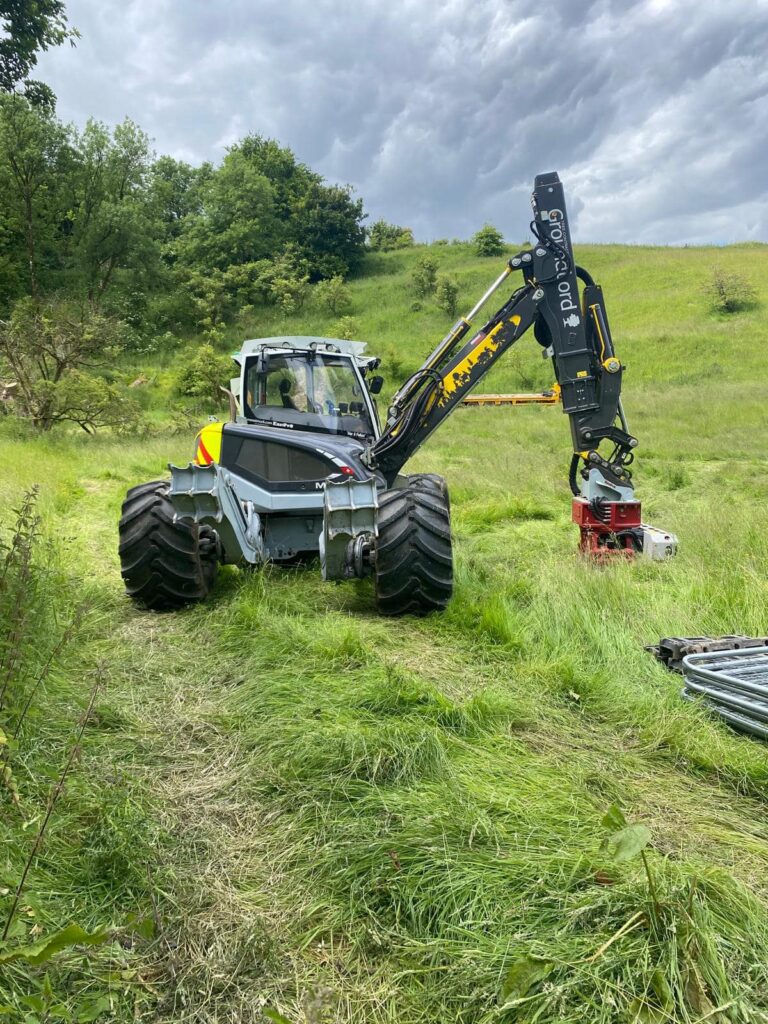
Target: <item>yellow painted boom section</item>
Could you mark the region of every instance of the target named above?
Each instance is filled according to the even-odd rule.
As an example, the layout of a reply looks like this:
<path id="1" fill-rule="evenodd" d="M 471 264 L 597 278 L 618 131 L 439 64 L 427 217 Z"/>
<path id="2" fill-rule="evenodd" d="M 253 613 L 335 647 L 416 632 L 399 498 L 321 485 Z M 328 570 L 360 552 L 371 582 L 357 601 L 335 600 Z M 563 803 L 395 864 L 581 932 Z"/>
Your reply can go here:
<path id="1" fill-rule="evenodd" d="M 540 393 L 521 393 L 472 395 L 463 400 L 462 405 L 476 406 L 529 405 L 533 404 L 550 405 L 557 404 L 560 400 L 560 385 L 554 384 L 551 389 Z"/>
<path id="2" fill-rule="evenodd" d="M 480 337 L 477 343 L 459 363 L 450 369 L 442 379 L 442 388 L 438 401 L 438 405 L 444 405 L 449 398 L 469 381 L 470 373 L 473 368 L 485 358 L 490 358 L 503 342 L 496 340 L 496 336 L 506 324 L 501 320 L 488 334 Z M 509 318 L 508 323 L 518 327 L 521 319 L 517 314 Z"/>

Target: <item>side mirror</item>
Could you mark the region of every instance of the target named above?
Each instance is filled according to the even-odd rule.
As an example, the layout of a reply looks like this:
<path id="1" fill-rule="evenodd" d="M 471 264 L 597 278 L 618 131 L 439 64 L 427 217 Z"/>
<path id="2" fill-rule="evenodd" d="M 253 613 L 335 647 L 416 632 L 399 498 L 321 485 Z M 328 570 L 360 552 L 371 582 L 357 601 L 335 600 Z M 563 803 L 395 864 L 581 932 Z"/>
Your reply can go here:
<path id="1" fill-rule="evenodd" d="M 377 395 L 381 392 L 384 382 L 384 377 L 377 375 L 370 379 L 368 386 L 369 393 L 373 395 Z"/>

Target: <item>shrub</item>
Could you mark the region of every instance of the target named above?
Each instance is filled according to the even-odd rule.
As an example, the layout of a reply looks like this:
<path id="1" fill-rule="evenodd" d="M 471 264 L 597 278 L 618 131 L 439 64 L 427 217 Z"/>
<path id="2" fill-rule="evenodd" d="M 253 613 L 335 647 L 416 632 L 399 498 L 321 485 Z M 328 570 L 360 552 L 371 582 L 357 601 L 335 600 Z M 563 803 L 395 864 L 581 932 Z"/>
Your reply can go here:
<path id="1" fill-rule="evenodd" d="M 359 336 L 360 330 L 359 324 L 355 317 L 348 316 L 344 316 L 336 324 L 334 330 L 334 336 L 343 340 L 352 340 Z"/>
<path id="2" fill-rule="evenodd" d="M 308 287 L 308 277 L 298 277 L 290 275 L 282 275 L 274 278 L 271 285 L 270 293 L 273 300 L 285 316 L 290 316 L 302 309 L 306 298 Z"/>
<path id="3" fill-rule="evenodd" d="M 502 254 L 504 250 L 504 242 L 502 234 L 496 228 L 489 224 L 485 224 L 473 237 L 472 241 L 474 246 L 476 255 L 485 257 L 498 256 Z"/>
<path id="4" fill-rule="evenodd" d="M 347 311 L 351 305 L 351 295 L 341 276 L 337 275 L 329 279 L 319 282 L 314 289 L 314 299 L 319 307 L 329 313 L 338 315 Z"/>
<path id="5" fill-rule="evenodd" d="M 284 315 L 289 316 L 302 309 L 309 291 L 309 275 L 307 261 L 291 248 L 272 261 L 262 260 L 252 266 L 255 272 L 253 294 L 261 296 L 265 301 L 276 304 Z"/>
<path id="6" fill-rule="evenodd" d="M 90 433 L 102 425 L 133 425 L 140 414 L 137 404 L 93 371 L 104 368 L 125 349 L 126 328 L 121 322 L 94 311 L 56 302 L 40 305 L 29 299 L 17 301 L 9 321 L 0 323 L 0 376 L 15 382 L 14 411 L 29 418 L 37 429 L 48 430 L 57 422 L 74 422 Z"/>
<path id="7" fill-rule="evenodd" d="M 412 273 L 412 282 L 418 294 L 425 297 L 435 291 L 437 278 L 437 263 L 432 257 L 425 255 L 420 258 L 415 269 Z"/>
<path id="8" fill-rule="evenodd" d="M 397 382 L 403 377 L 405 364 L 400 353 L 394 347 L 388 347 L 385 352 L 382 359 L 382 370 L 385 377 L 391 378 Z"/>
<path id="9" fill-rule="evenodd" d="M 185 396 L 221 402 L 224 396 L 220 388 L 229 384 L 231 362 L 228 357 L 218 354 L 210 344 L 203 344 L 186 362 L 177 376 L 176 385 L 179 392 Z"/>
<path id="10" fill-rule="evenodd" d="M 714 266 L 711 279 L 705 287 L 705 291 L 709 298 L 712 307 L 716 312 L 725 313 L 733 313 L 753 306 L 756 299 L 756 293 L 752 284 L 740 274 L 723 270 L 720 266 Z"/>
<path id="11" fill-rule="evenodd" d="M 441 274 L 437 281 L 436 290 L 436 299 L 438 307 L 452 317 L 456 316 L 458 300 L 458 284 L 451 278 Z"/>
<path id="12" fill-rule="evenodd" d="M 380 219 L 372 225 L 368 232 L 368 246 L 375 251 L 386 251 L 414 246 L 414 237 L 411 228 L 397 226 Z"/>

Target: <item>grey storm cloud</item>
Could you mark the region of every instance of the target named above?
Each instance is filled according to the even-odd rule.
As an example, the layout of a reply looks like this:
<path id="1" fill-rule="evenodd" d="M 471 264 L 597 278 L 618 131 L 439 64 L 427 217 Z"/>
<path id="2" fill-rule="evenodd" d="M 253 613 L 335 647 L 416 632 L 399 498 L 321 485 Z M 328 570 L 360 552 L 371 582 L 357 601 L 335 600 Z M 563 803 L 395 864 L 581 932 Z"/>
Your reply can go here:
<path id="1" fill-rule="evenodd" d="M 556 169 L 567 186 L 576 240 L 663 243 L 768 240 L 768 0 L 419 0 L 83 0 L 68 0 L 69 19 L 83 34 L 75 51 L 65 46 L 42 56 L 37 74 L 59 95 L 59 115 L 82 125 L 89 115 L 113 124 L 129 115 L 150 133 L 158 151 L 194 162 L 220 159 L 228 146 L 250 131 L 276 138 L 329 179 L 354 185 L 371 215 L 411 226 L 419 238 L 466 236 L 489 220 L 514 241 L 527 236 L 529 190 L 535 173 Z"/>

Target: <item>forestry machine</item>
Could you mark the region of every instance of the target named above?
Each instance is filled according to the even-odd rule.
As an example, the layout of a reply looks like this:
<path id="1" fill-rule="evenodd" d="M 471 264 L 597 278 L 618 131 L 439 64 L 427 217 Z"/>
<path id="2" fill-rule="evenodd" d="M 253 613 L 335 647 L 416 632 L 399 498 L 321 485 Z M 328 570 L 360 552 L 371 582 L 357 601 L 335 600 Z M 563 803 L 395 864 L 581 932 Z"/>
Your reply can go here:
<path id="1" fill-rule="evenodd" d="M 171 479 L 133 487 L 125 498 L 119 527 L 122 574 L 129 596 L 151 609 L 175 608 L 208 595 L 220 562 L 254 567 L 268 561 L 287 565 L 319 555 L 324 580 L 373 576 L 378 611 L 386 615 L 421 614 L 444 609 L 452 593 L 452 559 L 449 498 L 444 478 L 428 473 L 402 475 L 406 462 L 530 327 L 554 369 L 558 397 L 570 421 L 572 445 L 569 479 L 582 553 L 595 558 L 666 558 L 676 551 L 676 537 L 642 523 L 630 469 L 637 441 L 628 428 L 620 397 L 623 367 L 615 351 L 600 285 L 574 261 L 563 189 L 556 172 L 536 176 L 532 200 L 534 245 L 511 257 L 501 274 L 467 315 L 459 319 L 421 366 L 396 392 L 382 426 L 374 402 L 384 380 L 373 373 L 380 363 L 361 343 L 313 337 L 278 337 L 246 341 L 234 359 L 240 369 L 230 391 L 231 423 L 209 423 L 198 435 L 194 461 L 185 466 L 170 465 Z M 521 274 L 519 286 L 471 336 L 472 323 L 487 300 L 515 274 Z"/>

